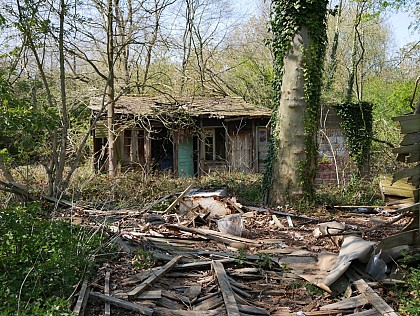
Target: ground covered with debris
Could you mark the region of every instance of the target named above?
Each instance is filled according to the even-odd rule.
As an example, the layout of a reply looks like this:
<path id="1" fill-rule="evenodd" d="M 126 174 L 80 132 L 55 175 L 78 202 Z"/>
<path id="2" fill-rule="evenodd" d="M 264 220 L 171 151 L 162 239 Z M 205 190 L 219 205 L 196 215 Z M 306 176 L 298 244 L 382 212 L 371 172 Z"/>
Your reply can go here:
<path id="1" fill-rule="evenodd" d="M 369 207 L 336 207 L 331 210 L 320 209 L 309 216 L 292 209 L 267 209 L 241 205 L 232 197 L 226 197 L 223 191 L 204 192 L 188 187 L 184 192 L 163 197 L 140 210 L 101 211 L 87 208 L 74 208 L 62 215 L 97 232 L 106 232 L 115 249 L 112 259 L 103 263 L 96 276 L 84 282 L 74 299 L 74 311 L 80 315 L 307 315 L 397 315 L 398 306 L 396 301 L 395 284 L 403 283 L 395 260 L 405 251 L 413 251 L 412 247 L 382 241 L 401 232 L 408 223 L 408 212 L 400 212 L 405 206 L 381 208 Z M 166 208 L 158 207 L 166 201 L 170 203 Z"/>

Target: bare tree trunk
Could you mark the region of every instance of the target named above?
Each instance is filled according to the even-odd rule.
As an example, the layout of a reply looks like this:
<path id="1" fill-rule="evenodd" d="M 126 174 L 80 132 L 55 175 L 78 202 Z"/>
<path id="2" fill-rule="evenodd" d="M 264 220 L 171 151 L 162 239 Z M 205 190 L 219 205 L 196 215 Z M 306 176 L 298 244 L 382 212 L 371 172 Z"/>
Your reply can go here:
<path id="1" fill-rule="evenodd" d="M 309 49 L 310 39 L 306 26 L 294 36 L 292 47 L 286 54 L 284 58 L 284 69 L 282 81 L 280 103 L 277 109 L 277 121 L 274 130 L 274 135 L 278 147 L 276 152 L 275 163 L 273 167 L 273 182 L 269 194 L 269 203 L 272 205 L 284 204 L 291 200 L 302 198 L 304 193 L 301 183 L 301 164 L 306 160 L 305 147 L 305 140 L 304 117 L 307 106 L 304 93 L 304 80 L 303 67 L 304 59 L 303 50 Z M 312 165 L 304 168 L 315 168 Z"/>
<path id="2" fill-rule="evenodd" d="M 68 122 L 68 116 L 66 94 L 65 62 L 64 49 L 64 23 L 66 7 L 65 0 L 60 0 L 60 12 L 59 16 L 60 20 L 59 35 L 59 57 L 60 79 L 61 110 L 62 114 L 62 129 L 61 136 L 59 157 L 55 175 L 55 187 L 53 190 L 55 194 L 60 194 L 59 190 L 61 191 L 66 189 L 67 184 L 62 183 L 63 178 L 66 159 L 67 142 L 68 130 L 69 125 Z"/>
<path id="3" fill-rule="evenodd" d="M 114 38 L 113 25 L 113 5 L 112 0 L 108 0 L 107 15 L 107 54 L 108 68 L 109 74 L 108 74 L 106 94 L 107 98 L 107 114 L 108 136 L 108 173 L 110 177 L 114 177 L 116 174 L 116 170 L 117 168 L 116 163 L 115 140 L 116 140 L 115 133 L 114 117 L 115 99 L 114 78 L 115 80 L 114 71 L 114 43 L 113 36 Z"/>

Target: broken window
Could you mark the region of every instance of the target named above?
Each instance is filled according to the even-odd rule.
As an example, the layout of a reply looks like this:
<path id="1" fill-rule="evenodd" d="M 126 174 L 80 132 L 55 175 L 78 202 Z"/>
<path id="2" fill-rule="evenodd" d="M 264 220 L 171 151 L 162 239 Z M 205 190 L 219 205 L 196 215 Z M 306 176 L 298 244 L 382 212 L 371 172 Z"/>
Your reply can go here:
<path id="1" fill-rule="evenodd" d="M 225 135 L 225 129 L 222 127 L 218 128 L 207 128 L 203 130 L 204 155 L 204 159 L 207 161 L 218 161 L 225 160 L 226 156 Z"/>

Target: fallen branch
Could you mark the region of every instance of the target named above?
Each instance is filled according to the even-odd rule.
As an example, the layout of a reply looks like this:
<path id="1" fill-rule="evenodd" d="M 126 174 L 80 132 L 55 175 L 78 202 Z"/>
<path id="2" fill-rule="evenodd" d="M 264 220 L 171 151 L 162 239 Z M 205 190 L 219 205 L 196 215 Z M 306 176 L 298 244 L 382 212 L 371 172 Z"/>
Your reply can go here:
<path id="1" fill-rule="evenodd" d="M 407 213 L 401 214 L 389 222 L 383 223 L 377 225 L 366 229 L 355 231 L 350 232 L 346 232 L 330 234 L 321 235 L 317 238 L 323 238 L 327 237 L 340 236 L 356 234 L 361 234 L 377 230 L 378 229 L 388 226 L 395 223 L 399 221 L 405 217 L 407 217 L 411 215 L 408 211 Z"/>
<path id="2" fill-rule="evenodd" d="M 245 206 L 245 208 L 251 211 L 264 212 L 277 215 L 284 216 L 288 216 L 303 219 L 313 222 L 317 222 L 320 220 L 312 218 L 303 215 L 299 215 L 291 213 L 277 211 L 264 208 L 258 207 Z"/>

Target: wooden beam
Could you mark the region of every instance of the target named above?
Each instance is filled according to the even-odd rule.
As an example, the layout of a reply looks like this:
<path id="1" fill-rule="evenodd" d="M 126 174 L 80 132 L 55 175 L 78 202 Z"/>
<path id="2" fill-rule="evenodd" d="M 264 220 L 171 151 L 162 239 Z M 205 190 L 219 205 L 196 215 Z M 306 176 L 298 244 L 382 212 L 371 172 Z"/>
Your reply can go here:
<path id="1" fill-rule="evenodd" d="M 83 306 L 86 306 L 85 301 L 87 301 L 88 300 L 89 292 L 87 288 L 88 286 L 88 279 L 85 279 L 81 287 L 78 297 L 78 299 L 74 308 L 73 311 L 75 314 L 76 315 L 83 315 L 84 313 Z"/>
<path id="2" fill-rule="evenodd" d="M 141 314 L 142 315 L 153 315 L 154 311 L 152 309 L 138 305 L 138 304 L 133 303 L 111 296 L 105 295 L 101 293 L 91 291 L 90 294 L 94 297 L 98 298 L 113 305 L 129 310 L 137 312 Z"/>
<path id="3" fill-rule="evenodd" d="M 420 151 L 420 144 L 410 144 L 412 145 L 407 145 L 395 148 L 392 149 L 392 152 L 395 153 L 415 153 L 419 153 Z"/>
<path id="4" fill-rule="evenodd" d="M 166 214 L 172 210 L 179 202 L 190 190 L 193 186 L 195 184 L 191 183 L 174 201 L 171 204 L 163 213 Z"/>
<path id="5" fill-rule="evenodd" d="M 412 133 L 404 135 L 404 137 L 401 143 L 400 142 L 400 146 L 411 145 L 411 144 L 420 143 L 420 132 L 415 132 L 417 133 Z"/>
<path id="6" fill-rule="evenodd" d="M 104 294 L 108 296 L 110 295 L 110 273 L 108 270 L 105 275 L 105 279 Z M 111 314 L 110 303 L 106 301 L 105 304 L 105 316 L 110 316 Z"/>
<path id="7" fill-rule="evenodd" d="M 234 293 L 229 283 L 228 278 L 224 269 L 223 264 L 217 261 L 213 261 L 212 266 L 214 272 L 218 281 L 220 287 L 227 312 L 227 316 L 240 316 L 239 309 L 235 299 Z"/>
<path id="8" fill-rule="evenodd" d="M 142 293 L 151 287 L 153 283 L 157 281 L 164 275 L 173 268 L 176 264 L 182 257 L 183 256 L 179 255 L 170 260 L 165 266 L 163 266 L 161 270 L 156 271 L 156 273 L 150 276 L 138 286 L 128 293 L 127 294 L 129 299 L 132 300 L 139 296 Z"/>
<path id="9" fill-rule="evenodd" d="M 380 315 L 393 316 L 401 316 L 393 310 L 370 286 L 351 269 L 347 269 L 347 273 L 360 293 L 361 293 L 380 314 Z"/>
<path id="10" fill-rule="evenodd" d="M 419 177 L 420 175 L 420 165 L 417 165 L 417 166 L 399 171 L 394 174 L 392 182 L 396 182 L 398 180 L 411 177 Z"/>

